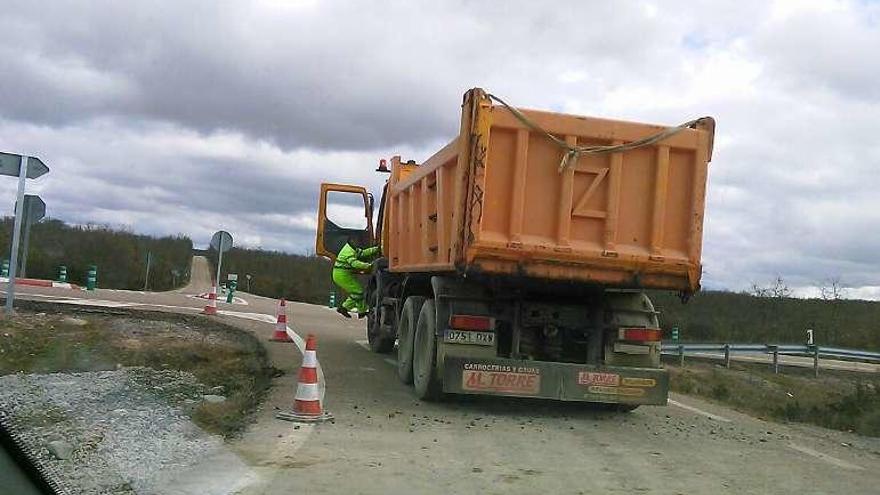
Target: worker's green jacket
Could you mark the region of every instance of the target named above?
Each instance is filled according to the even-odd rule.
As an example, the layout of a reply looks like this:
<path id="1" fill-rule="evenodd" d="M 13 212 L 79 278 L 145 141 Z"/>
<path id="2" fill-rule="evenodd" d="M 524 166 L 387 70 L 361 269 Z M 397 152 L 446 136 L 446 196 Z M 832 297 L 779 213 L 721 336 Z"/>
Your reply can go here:
<path id="1" fill-rule="evenodd" d="M 359 271 L 367 270 L 372 266 L 368 261 L 373 259 L 379 252 L 379 246 L 375 246 L 363 249 L 359 249 L 352 246 L 347 242 L 339 252 L 334 265 L 334 269 L 339 269 Z"/>

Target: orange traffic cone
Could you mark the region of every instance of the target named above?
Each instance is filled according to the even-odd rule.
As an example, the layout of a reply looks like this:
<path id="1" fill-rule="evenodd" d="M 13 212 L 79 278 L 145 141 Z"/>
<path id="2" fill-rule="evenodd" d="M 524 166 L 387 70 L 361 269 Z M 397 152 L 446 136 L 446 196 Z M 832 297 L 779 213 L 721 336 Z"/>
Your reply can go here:
<path id="1" fill-rule="evenodd" d="M 274 333 L 270 340 L 277 342 L 293 342 L 287 332 L 286 303 L 284 299 L 281 299 L 276 312 L 277 316 Z"/>
<path id="2" fill-rule="evenodd" d="M 334 419 L 331 413 L 322 410 L 319 388 L 317 369 L 318 363 L 316 353 L 316 339 L 314 335 L 309 334 L 306 341 L 306 345 L 299 374 L 298 383 L 292 412 L 281 412 L 276 415 L 279 419 L 301 422 L 321 422 Z"/>
<path id="3" fill-rule="evenodd" d="M 217 315 L 217 301 L 216 303 L 217 291 L 216 286 L 212 286 L 209 295 L 209 302 L 205 305 L 202 313 L 206 315 Z"/>

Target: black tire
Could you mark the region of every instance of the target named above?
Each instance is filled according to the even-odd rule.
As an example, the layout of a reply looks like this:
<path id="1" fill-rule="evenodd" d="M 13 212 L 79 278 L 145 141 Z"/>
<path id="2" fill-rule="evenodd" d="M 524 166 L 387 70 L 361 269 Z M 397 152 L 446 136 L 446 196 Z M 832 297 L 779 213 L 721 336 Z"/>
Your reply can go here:
<path id="1" fill-rule="evenodd" d="M 420 296 L 410 296 L 405 300 L 398 325 L 398 349 L 397 354 L 398 372 L 398 376 L 402 383 L 409 385 L 413 383 L 413 359 L 414 337 L 418 322 L 420 312 L 426 298 Z"/>
<path id="2" fill-rule="evenodd" d="M 415 391 L 418 398 L 428 401 L 436 401 L 441 398 L 442 384 L 440 379 L 437 375 L 436 364 L 436 355 L 437 345 L 435 333 L 436 325 L 436 309 L 434 299 L 428 299 L 423 305 L 419 314 L 414 343 L 413 358 L 413 378 Z"/>
<path id="3" fill-rule="evenodd" d="M 393 321 L 393 315 L 390 314 L 390 308 L 386 308 L 380 305 L 381 297 L 380 291 L 375 289 L 370 292 L 369 299 L 370 312 L 367 317 L 367 335 L 370 349 L 375 353 L 386 354 L 390 353 L 394 348 L 395 340 L 394 336 L 382 335 L 381 328 L 387 324 L 390 317 Z"/>

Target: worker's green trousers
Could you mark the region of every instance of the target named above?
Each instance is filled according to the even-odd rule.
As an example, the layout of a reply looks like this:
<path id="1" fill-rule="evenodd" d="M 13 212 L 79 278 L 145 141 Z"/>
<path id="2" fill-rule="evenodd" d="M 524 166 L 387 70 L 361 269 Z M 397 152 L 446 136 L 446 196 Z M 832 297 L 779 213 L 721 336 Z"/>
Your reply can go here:
<path id="1" fill-rule="evenodd" d="M 335 284 L 345 291 L 348 297 L 342 302 L 341 306 L 350 311 L 356 310 L 360 315 L 368 312 L 367 306 L 364 300 L 363 288 L 356 276 L 351 271 L 341 268 L 334 268 L 332 272 L 332 278 Z"/>

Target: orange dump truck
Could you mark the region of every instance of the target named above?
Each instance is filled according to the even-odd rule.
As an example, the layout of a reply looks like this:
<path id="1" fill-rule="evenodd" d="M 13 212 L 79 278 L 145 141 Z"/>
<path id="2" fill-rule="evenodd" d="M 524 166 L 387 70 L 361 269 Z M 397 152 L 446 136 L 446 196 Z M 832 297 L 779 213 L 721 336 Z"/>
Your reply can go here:
<path id="1" fill-rule="evenodd" d="M 373 228 L 373 196 L 359 185 L 321 184 L 316 252 L 332 259 L 348 238 L 381 245 L 381 256 L 373 265 L 368 284 L 368 339 L 374 352 L 391 353 L 398 341 L 398 377 L 414 386 L 419 398 L 436 399 L 447 393 L 519 396 L 611 403 L 628 410 L 642 404 L 666 404 L 668 376 L 660 366 L 660 332 L 657 314 L 643 289 L 675 290 L 687 296 L 700 288 L 702 231 L 707 172 L 712 150 L 714 121 L 707 117 L 672 127 L 517 109 L 477 88 L 464 94 L 459 136 L 421 164 L 392 157 L 389 172 L 383 160 L 378 171 L 391 173 L 380 198 L 375 232 Z"/>

